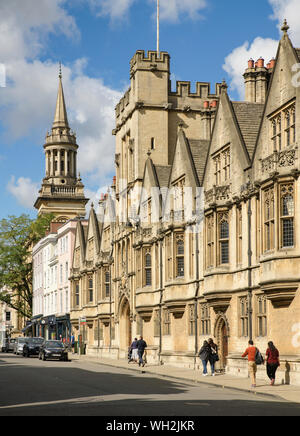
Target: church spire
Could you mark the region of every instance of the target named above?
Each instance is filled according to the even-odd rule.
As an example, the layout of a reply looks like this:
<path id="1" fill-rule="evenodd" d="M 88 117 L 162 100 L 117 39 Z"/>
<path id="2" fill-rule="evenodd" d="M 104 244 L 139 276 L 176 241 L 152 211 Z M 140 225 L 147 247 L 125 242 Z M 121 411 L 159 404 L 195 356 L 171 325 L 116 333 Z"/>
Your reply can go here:
<path id="1" fill-rule="evenodd" d="M 53 125 L 53 128 L 61 127 L 62 128 L 69 128 L 69 124 L 68 121 L 66 108 L 64 96 L 62 81 L 62 75 L 61 64 L 60 62 L 59 75 L 59 84 L 57 98 L 55 114 Z"/>

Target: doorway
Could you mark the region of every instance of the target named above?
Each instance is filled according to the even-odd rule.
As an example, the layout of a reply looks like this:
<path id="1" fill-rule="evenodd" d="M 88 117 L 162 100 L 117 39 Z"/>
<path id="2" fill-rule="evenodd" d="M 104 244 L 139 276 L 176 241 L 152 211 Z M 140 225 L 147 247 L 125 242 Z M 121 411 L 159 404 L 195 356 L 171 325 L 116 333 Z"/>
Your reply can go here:
<path id="1" fill-rule="evenodd" d="M 217 342 L 219 350 L 219 366 L 221 371 L 225 371 L 227 363 L 228 354 L 229 348 L 228 344 L 229 336 L 229 330 L 228 323 L 226 317 L 222 316 L 220 316 L 217 320 L 215 326 L 215 337 L 217 340 Z"/>
<path id="2" fill-rule="evenodd" d="M 223 319 L 223 324 L 221 327 L 221 369 L 225 370 L 227 364 L 228 348 L 228 332 L 227 327 Z"/>
<path id="3" fill-rule="evenodd" d="M 127 352 L 128 348 L 131 344 L 132 340 L 132 329 L 130 317 L 130 307 L 129 302 L 127 298 L 124 298 L 124 299 L 121 305 L 120 318 L 120 348 L 121 350 L 125 350 Z"/>

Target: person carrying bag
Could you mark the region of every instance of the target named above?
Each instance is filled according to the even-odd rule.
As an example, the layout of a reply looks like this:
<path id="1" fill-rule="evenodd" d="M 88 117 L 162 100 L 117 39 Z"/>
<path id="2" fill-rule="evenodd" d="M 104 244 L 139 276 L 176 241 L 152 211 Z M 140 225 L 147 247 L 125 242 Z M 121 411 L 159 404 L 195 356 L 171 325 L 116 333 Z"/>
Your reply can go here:
<path id="1" fill-rule="evenodd" d="M 201 359 L 203 367 L 203 376 L 208 376 L 207 369 L 207 363 L 210 359 L 211 353 L 211 348 L 207 341 L 204 341 L 203 345 L 200 350 L 199 353 L 199 358 Z"/>
<path id="2" fill-rule="evenodd" d="M 212 376 L 215 376 L 215 363 L 220 360 L 219 359 L 218 350 L 218 346 L 214 343 L 213 339 L 209 338 L 208 343 L 211 349 L 209 360 L 210 363 Z"/>

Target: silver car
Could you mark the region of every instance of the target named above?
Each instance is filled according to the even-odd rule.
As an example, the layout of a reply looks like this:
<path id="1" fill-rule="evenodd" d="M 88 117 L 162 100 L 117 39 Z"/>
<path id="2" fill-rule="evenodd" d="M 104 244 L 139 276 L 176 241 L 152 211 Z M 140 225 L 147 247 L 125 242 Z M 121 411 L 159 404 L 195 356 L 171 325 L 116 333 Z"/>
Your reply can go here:
<path id="1" fill-rule="evenodd" d="M 14 354 L 19 355 L 19 354 L 23 354 L 23 348 L 26 341 L 26 338 L 24 337 L 21 337 L 17 338 L 15 343 L 14 346 Z"/>

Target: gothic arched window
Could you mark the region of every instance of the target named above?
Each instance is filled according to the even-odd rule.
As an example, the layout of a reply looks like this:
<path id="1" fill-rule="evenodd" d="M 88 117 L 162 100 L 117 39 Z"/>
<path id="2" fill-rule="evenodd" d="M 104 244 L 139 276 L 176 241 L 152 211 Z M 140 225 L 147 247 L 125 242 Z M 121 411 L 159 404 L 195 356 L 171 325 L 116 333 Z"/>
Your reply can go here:
<path id="1" fill-rule="evenodd" d="M 220 213 L 218 217 L 218 221 L 219 245 L 219 264 L 228 264 L 229 262 L 229 227 L 228 214 L 227 212 L 225 213 Z"/>
<path id="2" fill-rule="evenodd" d="M 145 256 L 145 285 L 147 286 L 151 286 L 152 284 L 152 261 L 150 251 L 150 249 L 146 251 Z"/>
<path id="3" fill-rule="evenodd" d="M 178 235 L 176 238 L 176 276 L 179 277 L 184 277 L 184 240 L 182 235 Z"/>
<path id="4" fill-rule="evenodd" d="M 285 184 L 280 187 L 280 197 L 281 202 L 280 213 L 280 218 L 281 226 L 280 224 L 281 232 L 281 247 L 294 247 L 294 191 L 293 184 Z"/>

